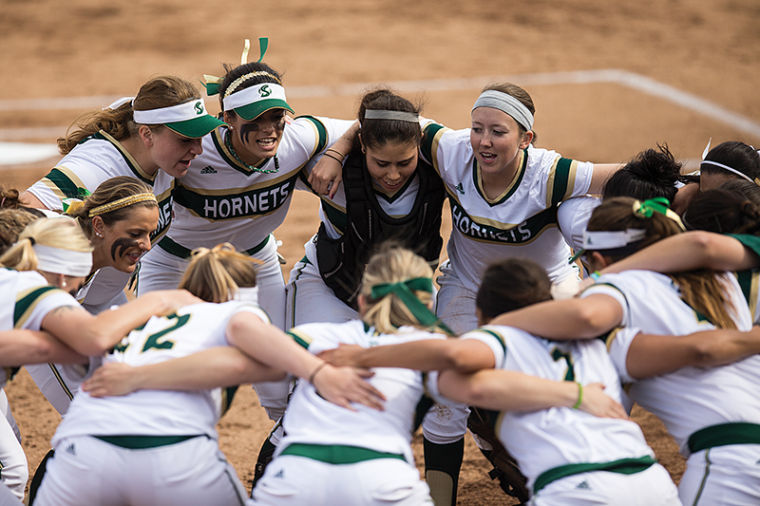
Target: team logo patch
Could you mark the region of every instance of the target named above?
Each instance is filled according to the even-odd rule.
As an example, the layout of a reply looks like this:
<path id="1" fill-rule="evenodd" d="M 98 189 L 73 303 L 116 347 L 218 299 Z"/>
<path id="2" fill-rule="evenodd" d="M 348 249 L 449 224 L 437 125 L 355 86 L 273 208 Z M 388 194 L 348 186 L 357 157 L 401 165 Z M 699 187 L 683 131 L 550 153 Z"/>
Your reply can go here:
<path id="1" fill-rule="evenodd" d="M 210 166 L 207 166 L 200 170 L 200 174 L 215 174 L 218 172 L 214 168 Z"/>
<path id="2" fill-rule="evenodd" d="M 199 101 L 195 103 L 194 108 L 196 112 L 197 115 L 202 115 L 204 112 L 203 105 L 201 101 Z"/>
<path id="3" fill-rule="evenodd" d="M 270 96 L 272 92 L 269 86 L 268 85 L 264 85 L 258 90 L 261 98 L 264 98 Z"/>

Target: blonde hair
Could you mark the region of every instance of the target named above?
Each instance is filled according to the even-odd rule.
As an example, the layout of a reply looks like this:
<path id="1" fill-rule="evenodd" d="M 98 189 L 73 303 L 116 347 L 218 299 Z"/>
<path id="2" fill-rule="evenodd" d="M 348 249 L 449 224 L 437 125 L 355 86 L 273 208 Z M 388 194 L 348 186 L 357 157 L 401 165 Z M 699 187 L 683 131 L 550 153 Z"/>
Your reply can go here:
<path id="1" fill-rule="evenodd" d="M 125 198 L 143 194 L 152 194 L 151 187 L 139 180 L 128 176 L 118 176 L 104 181 L 97 188 L 84 202 L 80 207 L 70 208 L 67 214 L 77 220 L 87 236 L 91 238 L 93 234 L 90 212 L 94 209 Z M 158 208 L 158 204 L 155 199 L 146 199 L 106 212 L 97 214 L 109 228 L 116 222 L 128 219 L 128 215 L 134 207 Z"/>
<path id="2" fill-rule="evenodd" d="M 158 76 L 143 84 L 134 100 L 134 106 L 128 102 L 115 109 L 108 108 L 87 113 L 81 116 L 70 125 L 65 136 L 57 140 L 59 151 L 64 155 L 68 153 L 82 140 L 103 130 L 117 140 L 123 140 L 137 133 L 137 125 L 133 120 L 133 110 L 148 110 L 181 104 L 191 100 L 201 98 L 199 91 L 192 83 L 176 76 Z"/>
<path id="3" fill-rule="evenodd" d="M 395 333 L 398 327 L 406 325 L 423 328 L 407 306 L 395 294 L 389 294 L 376 300 L 372 298 L 372 287 L 381 284 L 402 282 L 415 278 L 432 278 L 433 270 L 423 258 L 409 250 L 395 245 L 382 246 L 379 252 L 372 256 L 363 274 L 361 292 L 365 299 L 366 303 L 362 316 L 363 321 L 382 333 Z M 432 293 L 417 290 L 412 293 L 427 307 L 432 301 Z"/>
<path id="4" fill-rule="evenodd" d="M 11 268 L 21 271 L 32 271 L 37 269 L 38 260 L 33 248 L 35 244 L 89 254 L 93 250 L 88 239 L 75 221 L 67 217 L 58 217 L 56 218 L 41 218 L 31 223 L 19 234 L 17 242 L 0 257 L 0 264 L 5 267 Z"/>
<path id="5" fill-rule="evenodd" d="M 645 229 L 645 236 L 635 249 L 642 249 L 662 239 L 683 232 L 680 223 L 658 212 L 653 212 L 649 218 L 633 210 L 641 205 L 638 200 L 628 197 L 615 197 L 606 200 L 594 210 L 587 226 L 588 231 L 620 231 L 628 229 Z M 682 300 L 694 310 L 705 317 L 716 327 L 736 329 L 736 325 L 727 308 L 733 308 L 726 296 L 720 276 L 712 271 L 702 270 L 668 274 L 680 291 Z M 609 255 L 614 262 L 628 255 Z"/>
<path id="6" fill-rule="evenodd" d="M 230 243 L 224 243 L 211 248 L 199 248 L 193 251 L 191 260 L 178 287 L 186 289 L 194 295 L 208 302 L 221 303 L 232 299 L 239 288 L 252 287 L 256 285 L 256 268 L 258 261 L 236 251 Z"/>

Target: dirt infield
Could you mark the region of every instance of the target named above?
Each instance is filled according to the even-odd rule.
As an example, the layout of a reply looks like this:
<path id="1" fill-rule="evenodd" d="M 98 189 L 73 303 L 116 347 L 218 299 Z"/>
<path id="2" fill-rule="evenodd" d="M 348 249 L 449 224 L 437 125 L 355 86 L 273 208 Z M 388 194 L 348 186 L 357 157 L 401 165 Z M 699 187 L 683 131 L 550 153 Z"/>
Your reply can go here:
<path id="1" fill-rule="evenodd" d="M 439 0 L 373 2 L 368 0 L 261 2 L 226 2 L 223 13 L 217 3 L 194 0 L 136 1 L 104 4 L 99 0 L 39 1 L 5 0 L 0 11 L 0 68 L 4 68 L 0 110 L 0 138 L 52 143 L 76 115 L 96 106 L 42 105 L 41 98 L 133 95 L 141 83 L 152 76 L 169 73 L 200 80 L 202 73 L 219 74 L 222 62 L 237 63 L 244 38 L 271 37 L 266 61 L 285 74 L 285 84 L 297 113 L 353 118 L 362 85 L 345 90 L 342 85 L 393 83 L 404 95 L 424 102 L 424 115 L 458 128 L 468 126 L 468 111 L 480 87 L 497 77 L 510 77 L 533 94 L 539 147 L 551 147 L 571 158 L 598 161 L 621 161 L 658 142 L 667 142 L 678 158 L 697 160 L 709 137 L 715 143 L 734 138 L 760 144 L 760 134 L 751 127 L 760 117 L 760 102 L 757 95 L 760 4 L 753 0 L 683 0 L 626 2 L 533 0 L 517 11 L 504 2 Z M 250 388 L 242 388 L 230 411 L 219 424 L 222 447 L 247 484 L 256 454 L 270 424 Z M 10 401 L 22 431 L 32 470 L 46 451 L 58 418 L 23 371 L 7 388 Z M 303 254 L 302 244 L 317 230 L 317 199 L 297 194 L 286 223 L 276 232 L 286 259 L 285 274 Z M 484 462 L 469 439 L 460 485 L 460 504 L 508 504 L 486 476 Z M 658 455 L 677 480 L 682 470 L 682 460 L 657 420 L 639 410 L 636 415 Z M 0 180 L 6 187 L 24 188 L 48 171 L 53 160 L 22 167 L 0 167 Z M 557 72 L 598 71 L 616 68 L 648 79 L 659 86 L 642 88 L 620 78 L 603 80 Z M 749 125 L 732 124 L 730 112 L 749 118 Z M 216 100 L 208 100 L 209 110 L 218 111 Z M 677 102 L 678 96 L 703 100 Z M 666 94 L 674 90 L 690 95 Z"/>

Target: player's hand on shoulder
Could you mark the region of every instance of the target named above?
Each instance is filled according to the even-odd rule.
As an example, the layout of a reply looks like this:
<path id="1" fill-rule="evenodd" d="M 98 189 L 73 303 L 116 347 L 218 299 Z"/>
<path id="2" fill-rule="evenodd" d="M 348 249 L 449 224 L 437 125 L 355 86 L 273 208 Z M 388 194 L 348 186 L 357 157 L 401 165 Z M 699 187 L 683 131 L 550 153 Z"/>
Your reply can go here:
<path id="1" fill-rule="evenodd" d="M 359 354 L 365 349 L 358 345 L 340 343 L 338 347 L 322 351 L 318 355 L 318 357 L 334 366 L 339 367 L 343 366 L 354 367 L 361 366 L 358 362 Z"/>
<path id="2" fill-rule="evenodd" d="M 335 367 L 328 364 L 319 370 L 312 380 L 314 386 L 319 394 L 327 400 L 345 408 L 352 410 L 351 403 L 358 403 L 382 411 L 385 397 L 382 393 L 365 380 L 375 374 L 365 369 L 358 369 L 350 367 Z"/>
<path id="3" fill-rule="evenodd" d="M 88 393 L 93 397 L 120 396 L 128 394 L 139 389 L 139 381 L 138 368 L 133 367 L 123 363 L 112 362 L 104 365 L 95 370 L 92 376 L 83 382 L 81 386 L 82 390 Z"/>
<path id="4" fill-rule="evenodd" d="M 328 155 L 323 155 L 314 166 L 309 174 L 308 181 L 314 191 L 319 195 L 326 195 L 330 198 L 333 198 L 342 179 L 342 164 L 332 157 Z"/>
<path id="5" fill-rule="evenodd" d="M 600 383 L 591 383 L 583 386 L 583 398 L 579 409 L 595 416 L 610 418 L 629 419 L 628 415 L 622 405 L 604 393 L 604 385 Z"/>

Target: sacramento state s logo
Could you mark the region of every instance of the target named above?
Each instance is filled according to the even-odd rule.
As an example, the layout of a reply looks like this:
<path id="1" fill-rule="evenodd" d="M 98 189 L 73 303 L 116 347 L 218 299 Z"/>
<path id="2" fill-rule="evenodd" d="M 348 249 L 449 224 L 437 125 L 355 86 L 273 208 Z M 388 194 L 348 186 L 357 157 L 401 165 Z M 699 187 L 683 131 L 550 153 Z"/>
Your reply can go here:
<path id="1" fill-rule="evenodd" d="M 204 113 L 204 110 L 203 105 L 201 101 L 199 101 L 195 103 L 194 108 L 198 116 Z"/>
<path id="2" fill-rule="evenodd" d="M 271 95 L 272 91 L 269 86 L 265 84 L 266 85 L 261 86 L 259 90 L 260 97 L 263 98 L 267 97 Z"/>

